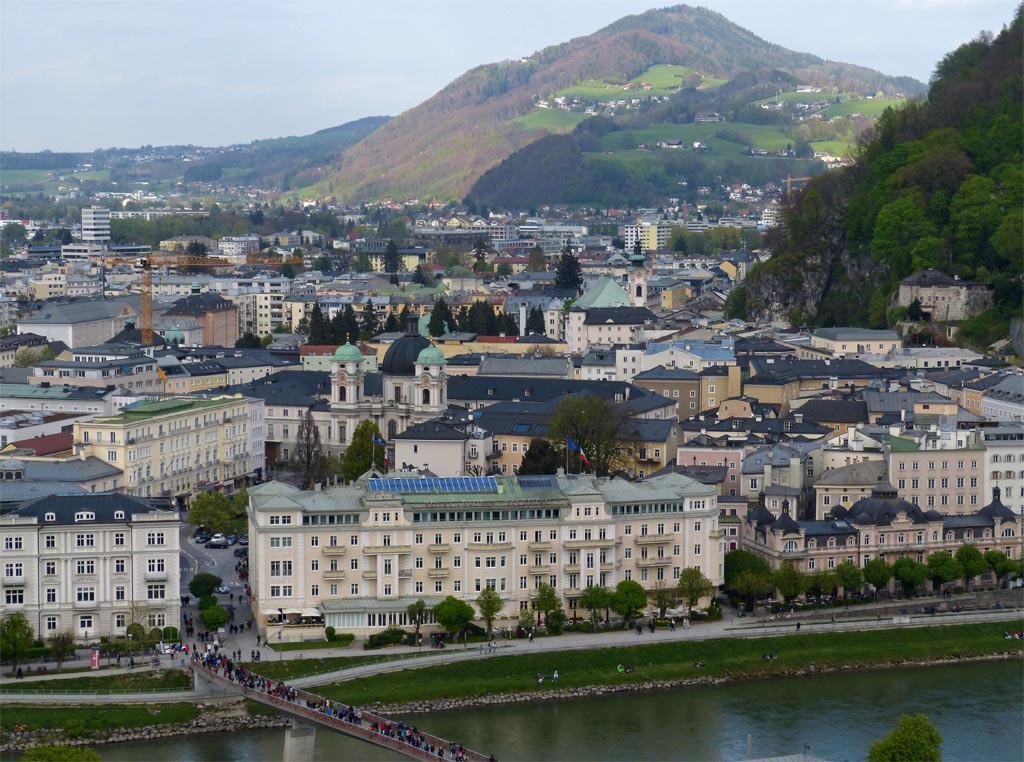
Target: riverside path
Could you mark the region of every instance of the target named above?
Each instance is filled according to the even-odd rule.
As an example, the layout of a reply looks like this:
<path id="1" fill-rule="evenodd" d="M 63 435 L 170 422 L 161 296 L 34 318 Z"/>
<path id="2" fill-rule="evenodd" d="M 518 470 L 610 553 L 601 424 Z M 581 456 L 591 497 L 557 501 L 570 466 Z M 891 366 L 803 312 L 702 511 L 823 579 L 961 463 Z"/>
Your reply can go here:
<path id="1" fill-rule="evenodd" d="M 310 759 L 315 726 L 324 727 L 418 760 L 461 760 L 465 762 L 495 762 L 494 756 L 489 757 L 450 741 L 354 707 L 346 707 L 311 692 L 291 687 L 280 681 L 266 679 L 244 668 L 236 668 L 232 672 L 229 666 L 217 666 L 196 661 L 192 666 L 197 679 L 207 679 L 239 695 L 274 708 L 298 720 L 285 736 L 285 762 Z"/>

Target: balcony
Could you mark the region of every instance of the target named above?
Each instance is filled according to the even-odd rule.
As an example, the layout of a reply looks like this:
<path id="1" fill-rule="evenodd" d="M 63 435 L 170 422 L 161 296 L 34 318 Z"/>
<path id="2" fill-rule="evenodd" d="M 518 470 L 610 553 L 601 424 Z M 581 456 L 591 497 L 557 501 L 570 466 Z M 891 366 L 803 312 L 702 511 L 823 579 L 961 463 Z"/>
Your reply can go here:
<path id="1" fill-rule="evenodd" d="M 635 543 L 640 545 L 663 544 L 673 542 L 674 538 L 672 534 L 650 534 L 648 535 L 639 535 L 635 536 Z"/>
<path id="2" fill-rule="evenodd" d="M 483 542 L 479 543 L 473 542 L 468 543 L 468 550 L 473 551 L 485 552 L 490 551 L 509 551 L 513 549 L 514 545 L 511 541 L 506 542 Z"/>
<path id="3" fill-rule="evenodd" d="M 413 574 L 413 569 L 398 569 L 398 579 L 407 579 L 412 578 Z"/>
<path id="4" fill-rule="evenodd" d="M 564 596 L 569 597 L 577 597 L 582 594 L 582 590 L 579 588 L 569 587 L 571 588 L 563 588 L 562 592 Z"/>
<path id="5" fill-rule="evenodd" d="M 564 542 L 564 547 L 572 549 L 597 547 L 598 548 L 613 548 L 616 544 L 615 538 L 604 538 L 606 539 L 574 540 L 568 540 Z"/>
<path id="6" fill-rule="evenodd" d="M 672 558 L 668 557 L 663 557 L 661 558 L 657 558 L 637 559 L 635 564 L 639 567 L 648 567 L 667 566 L 672 564 Z"/>
<path id="7" fill-rule="evenodd" d="M 323 573 L 324 580 L 343 580 L 347 573 L 343 570 L 328 570 Z"/>
<path id="8" fill-rule="evenodd" d="M 3 577 L 3 584 L 6 586 L 20 586 L 25 584 L 25 576 L 23 572 L 22 574 L 12 575 Z"/>
<path id="9" fill-rule="evenodd" d="M 532 575 L 539 574 L 546 574 L 550 572 L 551 566 L 546 564 L 544 565 L 530 566 L 528 569 L 528 573 Z"/>
<path id="10" fill-rule="evenodd" d="M 447 543 L 443 543 L 439 544 L 435 543 L 428 546 L 428 553 L 446 553 L 450 552 L 450 545 Z"/>
<path id="11" fill-rule="evenodd" d="M 377 570 L 363 570 L 362 575 L 363 579 L 372 580 L 377 579 Z"/>
<path id="12" fill-rule="evenodd" d="M 412 545 L 374 545 L 372 546 L 364 546 L 362 551 L 366 554 L 408 554 L 412 552 Z"/>
<path id="13" fill-rule="evenodd" d="M 449 576 L 451 572 L 450 568 L 446 567 L 439 568 L 433 568 L 428 570 L 428 576 L 431 578 L 440 578 Z"/>
<path id="14" fill-rule="evenodd" d="M 335 556 L 344 555 L 346 551 L 345 546 L 339 546 L 335 545 L 333 546 L 329 545 L 327 546 L 323 546 L 322 549 L 323 554 L 330 556 Z"/>
<path id="15" fill-rule="evenodd" d="M 73 608 L 77 610 L 86 610 L 95 609 L 99 607 L 99 603 L 95 600 L 87 601 L 83 601 L 75 600 L 73 603 Z"/>
<path id="16" fill-rule="evenodd" d="M 576 564 L 568 564 L 564 566 L 564 571 L 568 573 L 578 573 L 580 570 L 580 566 L 577 562 Z"/>
<path id="17" fill-rule="evenodd" d="M 165 570 L 147 570 L 144 574 L 145 581 L 165 581 L 168 577 L 168 572 Z"/>
<path id="18" fill-rule="evenodd" d="M 551 547 L 551 542 L 530 542 L 528 545 L 528 549 L 531 551 L 548 551 Z"/>

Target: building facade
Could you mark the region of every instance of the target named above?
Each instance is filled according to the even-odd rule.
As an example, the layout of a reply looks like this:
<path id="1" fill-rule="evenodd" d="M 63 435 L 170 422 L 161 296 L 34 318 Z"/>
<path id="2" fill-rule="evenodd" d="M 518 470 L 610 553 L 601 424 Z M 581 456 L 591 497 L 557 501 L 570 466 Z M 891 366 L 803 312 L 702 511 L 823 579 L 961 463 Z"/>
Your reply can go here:
<path id="1" fill-rule="evenodd" d="M 148 630 L 179 625 L 180 618 L 179 573 L 179 512 L 155 508 L 146 501 L 117 494 L 94 495 L 53 495 L 27 502 L 0 519 L 0 535 L 3 546 L 3 597 L 0 601 L 0 618 L 16 612 L 24 614 L 39 640 L 70 630 L 78 643 L 98 642 L 101 637 L 124 637 L 129 626 L 138 623 Z"/>
<path id="2" fill-rule="evenodd" d="M 529 608 L 542 583 L 554 587 L 569 617 L 587 615 L 578 608 L 578 597 L 588 585 L 613 587 L 621 580 L 634 580 L 650 591 L 675 584 L 683 567 L 697 567 L 716 585 L 723 583 L 723 544 L 715 489 L 676 473 L 637 482 L 582 476 L 483 477 L 444 479 L 363 477 L 352 485 L 308 492 L 274 481 L 249 490 L 250 578 L 256 622 L 261 633 L 287 640 L 302 640 L 329 626 L 363 635 L 388 626 L 408 624 L 406 608 L 420 598 L 432 607 L 450 594 L 472 604 L 486 586 L 496 590 L 504 602 L 497 620 L 500 626 Z"/>

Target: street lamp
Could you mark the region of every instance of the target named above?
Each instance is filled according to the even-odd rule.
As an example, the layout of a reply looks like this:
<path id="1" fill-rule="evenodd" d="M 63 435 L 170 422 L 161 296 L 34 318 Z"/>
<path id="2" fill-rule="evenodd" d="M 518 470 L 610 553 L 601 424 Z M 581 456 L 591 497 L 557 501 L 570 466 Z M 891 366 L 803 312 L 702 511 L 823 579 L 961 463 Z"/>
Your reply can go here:
<path id="1" fill-rule="evenodd" d="M 132 644 L 133 634 L 131 633 L 127 633 L 127 637 L 129 642 L 129 649 L 130 665 L 133 658 Z"/>

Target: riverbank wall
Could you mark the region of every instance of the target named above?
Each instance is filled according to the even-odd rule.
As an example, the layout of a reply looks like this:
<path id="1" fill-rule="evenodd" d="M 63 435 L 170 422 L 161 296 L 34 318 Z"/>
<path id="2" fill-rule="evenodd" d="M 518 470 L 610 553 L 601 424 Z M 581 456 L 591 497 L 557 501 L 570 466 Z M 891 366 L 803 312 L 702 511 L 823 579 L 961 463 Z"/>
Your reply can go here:
<path id="1" fill-rule="evenodd" d="M 244 714 L 241 701 L 231 707 L 235 712 L 225 716 L 220 714 L 225 707 L 211 707 L 209 711 L 189 722 L 160 724 L 131 728 L 117 728 L 88 731 L 70 735 L 62 728 L 51 728 L 5 733 L 0 743 L 0 754 L 20 753 L 27 749 L 42 746 L 64 745 L 69 746 L 93 746 L 138 741 L 147 741 L 208 733 L 230 733 L 258 729 L 287 728 L 292 722 L 288 717 Z M 53 710 L 59 712 L 60 707 L 55 706 Z"/>
<path id="2" fill-rule="evenodd" d="M 866 665 L 833 666 L 819 667 L 811 663 L 807 668 L 748 673 L 711 677 L 701 677 L 672 680 L 654 680 L 613 685 L 606 684 L 562 689 L 554 688 L 522 693 L 506 693 L 483 696 L 405 702 L 401 704 L 368 704 L 365 708 L 369 711 L 396 719 L 409 714 L 422 714 L 461 709 L 515 704 L 590 698 L 623 693 L 663 691 L 677 688 L 710 686 L 745 680 L 807 677 L 824 674 L 945 665 L 963 663 L 1021 659 L 1020 652 L 1007 652 L 970 657 L 921 660 L 904 660 Z"/>

